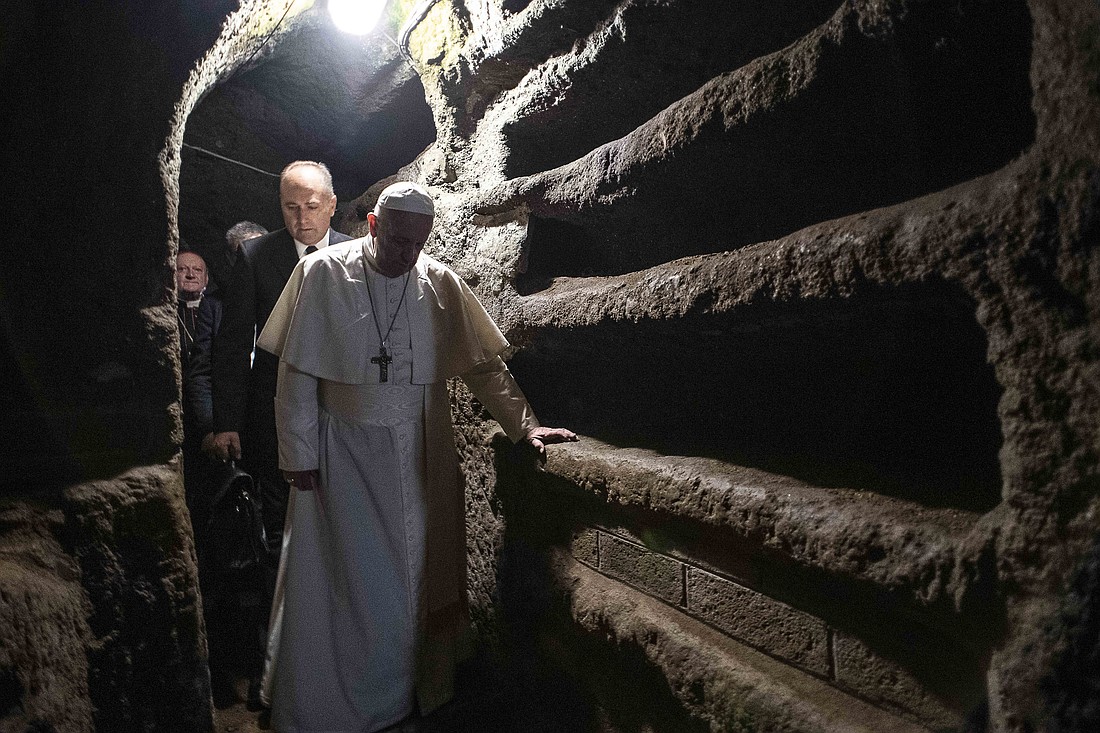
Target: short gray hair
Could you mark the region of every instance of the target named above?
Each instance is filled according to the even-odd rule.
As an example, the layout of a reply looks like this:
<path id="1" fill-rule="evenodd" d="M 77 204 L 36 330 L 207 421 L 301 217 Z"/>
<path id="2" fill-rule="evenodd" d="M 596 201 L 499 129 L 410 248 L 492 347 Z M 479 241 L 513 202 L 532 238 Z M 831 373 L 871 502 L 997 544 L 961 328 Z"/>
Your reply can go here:
<path id="1" fill-rule="evenodd" d="M 289 172 L 295 169 L 303 167 L 311 167 L 319 171 L 322 176 L 325 188 L 325 193 L 329 195 L 334 195 L 333 179 L 331 173 L 325 164 L 316 161 L 298 160 L 290 163 L 283 169 L 280 175 L 280 185 Z"/>
<path id="2" fill-rule="evenodd" d="M 256 223 L 249 221 L 241 221 L 229 228 L 226 233 L 226 242 L 232 246 L 235 241 L 238 245 L 249 239 L 267 234 L 268 230 L 264 227 Z"/>

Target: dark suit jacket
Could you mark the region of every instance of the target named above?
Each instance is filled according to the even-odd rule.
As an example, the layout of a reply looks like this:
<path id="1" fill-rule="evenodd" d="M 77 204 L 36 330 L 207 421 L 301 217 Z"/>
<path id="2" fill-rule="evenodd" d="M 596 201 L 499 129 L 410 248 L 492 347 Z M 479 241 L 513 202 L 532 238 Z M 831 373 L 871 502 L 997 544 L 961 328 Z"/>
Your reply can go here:
<path id="1" fill-rule="evenodd" d="M 213 342 L 213 424 L 215 432 L 234 431 L 240 432 L 244 429 L 250 401 L 268 411 L 275 394 L 278 362 L 277 357 L 258 349 L 250 369 L 250 360 L 256 336 L 263 328 L 298 260 L 297 252 L 292 238 L 285 228 L 244 243 L 233 270 L 228 291 L 221 293 L 225 308 L 221 326 Z M 330 229 L 330 244 L 346 241 L 352 238 Z M 273 425 L 253 425 L 252 430 L 274 433 Z"/>
<path id="2" fill-rule="evenodd" d="M 220 298 L 206 294 L 199 305 L 196 334 L 187 359 L 183 363 L 183 381 L 185 437 L 189 439 L 193 437 L 199 441 L 212 429 L 211 352 L 214 337 L 219 331 L 224 309 Z"/>
<path id="3" fill-rule="evenodd" d="M 212 252 L 206 261 L 212 289 L 220 296 L 229 290 L 234 266 L 238 257 L 238 253 L 230 253 L 227 244 L 223 244 Z"/>

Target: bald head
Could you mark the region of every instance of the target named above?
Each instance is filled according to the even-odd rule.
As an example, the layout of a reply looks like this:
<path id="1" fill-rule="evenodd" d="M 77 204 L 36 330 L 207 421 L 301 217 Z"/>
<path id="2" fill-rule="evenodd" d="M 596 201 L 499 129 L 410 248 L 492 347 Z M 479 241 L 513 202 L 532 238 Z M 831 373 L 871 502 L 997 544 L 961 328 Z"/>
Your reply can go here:
<path id="1" fill-rule="evenodd" d="M 333 192 L 331 174 L 323 164 L 310 161 L 294 161 L 283 170 L 280 180 L 280 202 L 285 225 L 294 239 L 306 245 L 313 245 L 320 241 L 329 230 L 330 221 L 335 212 L 336 198 Z"/>
<path id="2" fill-rule="evenodd" d="M 226 241 L 229 249 L 234 252 L 239 250 L 244 241 L 261 236 L 268 233 L 267 229 L 260 225 L 250 221 L 241 221 L 231 227 L 226 233 Z"/>
<path id="3" fill-rule="evenodd" d="M 202 294 L 208 283 L 208 273 L 204 259 L 196 253 L 184 250 L 177 255 L 176 266 L 176 276 L 178 295 L 179 299 L 190 301 L 198 299 Z"/>

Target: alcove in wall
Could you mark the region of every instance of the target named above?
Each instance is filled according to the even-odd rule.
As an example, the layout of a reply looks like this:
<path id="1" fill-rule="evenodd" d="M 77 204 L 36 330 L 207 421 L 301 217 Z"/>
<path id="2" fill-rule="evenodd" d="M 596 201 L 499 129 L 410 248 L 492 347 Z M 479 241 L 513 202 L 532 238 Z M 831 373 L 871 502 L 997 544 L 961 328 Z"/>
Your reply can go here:
<path id="1" fill-rule="evenodd" d="M 870 287 L 848 298 L 756 303 L 723 315 L 691 315 L 671 321 L 609 322 L 591 327 L 540 331 L 509 364 L 547 424 L 563 424 L 613 445 L 642 447 L 667 455 L 703 456 L 797 478 L 811 485 L 872 491 L 929 506 L 985 511 L 1000 503 L 1001 482 L 998 455 L 1002 437 L 997 405 L 1002 391 L 986 358 L 987 338 L 975 319 L 974 302 L 957 286 L 937 279 L 903 285 Z"/>
<path id="2" fill-rule="evenodd" d="M 621 17 L 621 39 L 608 40 L 581 56 L 583 66 L 562 71 L 549 64 L 540 72 L 567 76 L 570 84 L 548 90 L 561 96 L 528 102 L 528 111 L 506 126 L 510 175 L 532 176 L 534 189 L 555 191 L 531 209 L 526 270 L 517 280 L 517 290 L 528 294 L 544 289 L 553 278 L 620 274 L 696 254 L 724 252 L 780 237 L 819 222 L 915 199 L 1005 168 L 1034 142 L 1036 129 L 1029 78 L 1031 18 L 1023 1 L 1002 4 L 972 3 L 952 14 L 931 6 L 914 8 L 890 27 L 865 27 L 859 3 L 805 4 L 768 27 L 770 42 L 758 37 L 754 58 L 730 50 L 710 57 L 722 44 L 695 46 L 734 21 L 707 8 L 696 19 L 685 5 L 637 8 Z M 655 82 L 619 84 L 619 55 L 655 31 L 651 14 L 671 16 L 658 29 L 666 44 L 677 44 L 670 63 L 683 64 L 694 83 L 665 98 L 669 86 Z M 630 71 L 663 79 L 664 66 Z"/>

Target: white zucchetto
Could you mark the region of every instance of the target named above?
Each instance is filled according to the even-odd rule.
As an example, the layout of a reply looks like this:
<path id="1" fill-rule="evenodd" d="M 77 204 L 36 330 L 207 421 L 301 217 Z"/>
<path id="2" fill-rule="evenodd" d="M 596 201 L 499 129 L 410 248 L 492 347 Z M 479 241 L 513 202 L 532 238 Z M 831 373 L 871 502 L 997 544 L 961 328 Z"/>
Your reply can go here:
<path id="1" fill-rule="evenodd" d="M 428 191 L 422 185 L 412 182 L 403 181 L 391 184 L 385 188 L 379 196 L 374 211 L 375 215 L 379 217 L 381 209 L 405 211 L 434 217 L 434 203 Z"/>

